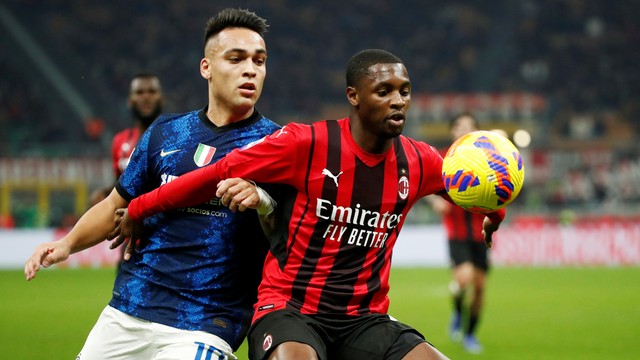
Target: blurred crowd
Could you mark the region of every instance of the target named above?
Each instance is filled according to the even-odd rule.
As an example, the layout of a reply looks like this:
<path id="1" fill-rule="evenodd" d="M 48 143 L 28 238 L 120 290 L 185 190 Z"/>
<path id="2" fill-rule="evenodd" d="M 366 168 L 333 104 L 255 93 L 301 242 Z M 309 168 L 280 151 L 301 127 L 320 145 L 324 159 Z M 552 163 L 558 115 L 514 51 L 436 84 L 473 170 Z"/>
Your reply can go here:
<path id="1" fill-rule="evenodd" d="M 532 92 L 544 96 L 550 104 L 547 114 L 539 120 L 544 138 L 534 138 L 532 145 L 537 150 L 570 143 L 578 154 L 599 139 L 604 147 L 613 147 L 607 169 L 573 164 L 560 170 L 561 178 L 557 183 L 578 184 L 577 178 L 587 178 L 586 195 L 573 195 L 577 190 L 572 186 L 547 186 L 547 192 L 539 197 L 548 204 L 572 202 L 585 197 L 598 199 L 611 196 L 611 191 L 599 190 L 605 173 L 619 174 L 622 168 L 637 173 L 638 157 L 618 157 L 619 150 L 638 152 L 634 140 L 640 133 L 640 28 L 638 21 L 640 1 L 611 2 L 602 0 L 440 1 L 408 0 L 400 3 L 380 0 L 325 1 L 321 3 L 287 0 L 208 1 L 204 2 L 174 0 L 159 2 L 153 0 L 93 2 L 81 0 L 7 0 L 4 4 L 92 106 L 94 116 L 104 120 L 107 135 L 130 125 L 125 99 L 131 76 L 142 71 L 151 71 L 160 75 L 167 97 L 166 112 L 183 112 L 205 105 L 206 86 L 197 69 L 203 46 L 202 33 L 206 19 L 225 6 L 247 7 L 267 19 L 271 26 L 266 36 L 269 58 L 266 85 L 257 109 L 279 122 L 297 121 L 308 122 L 328 116 L 337 116 L 335 109 L 344 103 L 344 66 L 351 55 L 362 48 L 386 48 L 404 59 L 410 72 L 414 93 Z M 0 152 L 17 156 L 15 143 L 30 144 L 68 140 L 69 133 L 40 119 L 55 119 L 46 83 L 28 60 L 7 62 L 7 56 L 24 56 L 19 49 L 0 55 L 0 124 L 2 129 Z M 80 135 L 77 141 L 109 151 L 93 137 Z M 57 121 L 68 127 L 73 121 Z"/>

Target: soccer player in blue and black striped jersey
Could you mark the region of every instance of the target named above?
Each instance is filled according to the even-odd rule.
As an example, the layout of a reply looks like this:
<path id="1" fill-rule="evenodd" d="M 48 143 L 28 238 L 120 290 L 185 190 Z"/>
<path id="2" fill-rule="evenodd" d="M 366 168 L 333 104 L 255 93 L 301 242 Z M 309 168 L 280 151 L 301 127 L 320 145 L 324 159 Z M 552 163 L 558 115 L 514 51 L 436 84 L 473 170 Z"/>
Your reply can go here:
<path id="1" fill-rule="evenodd" d="M 265 254 L 268 248 L 255 211 L 235 212 L 223 205 L 220 198 L 213 198 L 199 204 L 155 215 L 144 220 L 143 245 L 119 270 L 114 286 L 112 298 L 89 335 L 78 359 L 235 359 L 233 354 L 244 338 L 250 321 Z M 277 130 L 279 126 L 259 113 L 255 108 L 265 79 L 267 54 L 263 35 L 267 26 L 265 20 L 246 10 L 226 9 L 208 21 L 205 33 L 204 57 L 200 63 L 200 73 L 208 82 L 208 105 L 201 109 L 181 114 L 161 115 L 141 137 L 125 171 L 108 197 L 88 211 L 69 234 L 59 241 L 39 245 L 25 266 L 25 274 L 28 280 L 32 279 L 41 265 L 47 266 L 66 259 L 70 254 L 102 242 L 114 228 L 114 210 L 127 206 L 131 199 L 169 182 L 188 172 L 215 162 L 231 151 L 256 141 Z M 235 189 L 242 189 L 247 201 L 259 203 L 258 191 L 252 183 L 237 179 Z"/>

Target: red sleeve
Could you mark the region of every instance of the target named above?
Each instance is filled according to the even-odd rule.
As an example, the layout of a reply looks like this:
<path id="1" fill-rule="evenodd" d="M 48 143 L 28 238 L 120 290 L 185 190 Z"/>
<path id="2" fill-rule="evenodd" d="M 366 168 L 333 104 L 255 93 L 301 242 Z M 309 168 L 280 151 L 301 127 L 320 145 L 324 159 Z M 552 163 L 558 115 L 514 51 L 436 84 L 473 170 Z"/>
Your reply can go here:
<path id="1" fill-rule="evenodd" d="M 117 180 L 119 176 L 119 168 L 118 164 L 119 160 L 119 151 L 121 144 L 121 133 L 118 133 L 113 137 L 111 150 L 112 166 L 114 175 L 116 179 Z"/>
<path id="2" fill-rule="evenodd" d="M 500 224 L 504 219 L 506 215 L 506 208 L 503 208 L 499 210 L 491 213 L 488 213 L 487 216 L 494 224 Z"/>
<path id="3" fill-rule="evenodd" d="M 420 158 L 422 159 L 423 176 L 420 196 L 422 197 L 433 194 L 439 194 L 444 192 L 444 184 L 442 180 L 442 167 L 443 159 L 439 153 L 434 147 L 422 142 L 415 142 L 415 143 L 420 154 Z"/>
<path id="4" fill-rule="evenodd" d="M 297 154 L 307 146 L 307 136 L 298 136 L 304 135 L 305 125 L 288 125 L 267 137 L 247 148 L 234 150 L 216 163 L 188 173 L 156 189 L 133 200 L 128 206 L 130 218 L 137 221 L 159 212 L 177 208 L 196 205 L 209 200 L 215 197 L 218 182 L 225 179 L 236 177 L 267 183 L 281 183 L 296 186 L 302 182 L 300 172 L 296 172 L 297 164 Z"/>

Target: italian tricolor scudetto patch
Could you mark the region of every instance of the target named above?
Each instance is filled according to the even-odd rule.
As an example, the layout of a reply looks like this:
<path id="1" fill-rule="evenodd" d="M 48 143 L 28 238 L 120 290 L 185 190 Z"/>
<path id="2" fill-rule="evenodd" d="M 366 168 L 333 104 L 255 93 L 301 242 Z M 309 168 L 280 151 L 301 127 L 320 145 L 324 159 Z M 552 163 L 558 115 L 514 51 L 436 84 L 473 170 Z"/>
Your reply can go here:
<path id="1" fill-rule="evenodd" d="M 200 167 L 207 165 L 210 163 L 217 148 L 200 143 L 199 143 L 198 147 L 194 155 L 194 161 L 197 166 Z"/>

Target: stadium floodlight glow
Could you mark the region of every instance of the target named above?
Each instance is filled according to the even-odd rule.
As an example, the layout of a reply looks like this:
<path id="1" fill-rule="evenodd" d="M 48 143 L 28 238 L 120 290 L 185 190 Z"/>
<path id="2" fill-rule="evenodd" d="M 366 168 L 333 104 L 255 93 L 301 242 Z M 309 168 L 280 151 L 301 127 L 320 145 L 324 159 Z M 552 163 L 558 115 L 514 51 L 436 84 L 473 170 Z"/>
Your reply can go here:
<path id="1" fill-rule="evenodd" d="M 521 148 L 526 148 L 530 145 L 531 141 L 531 137 L 530 133 L 526 130 L 522 129 L 519 129 L 514 132 L 513 139 L 515 145 Z"/>

